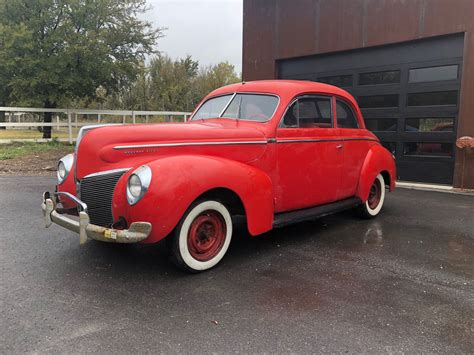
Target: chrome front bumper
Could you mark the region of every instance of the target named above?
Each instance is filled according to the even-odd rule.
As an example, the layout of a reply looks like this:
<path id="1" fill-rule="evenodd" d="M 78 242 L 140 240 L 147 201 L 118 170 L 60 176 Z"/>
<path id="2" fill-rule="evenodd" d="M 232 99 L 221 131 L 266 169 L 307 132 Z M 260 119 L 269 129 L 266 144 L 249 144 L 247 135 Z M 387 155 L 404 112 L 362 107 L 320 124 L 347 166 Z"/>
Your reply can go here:
<path id="1" fill-rule="evenodd" d="M 100 241 L 118 243 L 136 243 L 144 240 L 151 234 L 152 225 L 147 222 L 133 222 L 128 230 L 123 230 L 111 229 L 96 225 L 90 223 L 90 219 L 87 213 L 87 205 L 70 194 L 62 193 L 68 197 L 76 203 L 80 209 L 79 214 L 79 220 L 73 219 L 56 211 L 56 205 L 49 192 L 45 192 L 43 195 L 42 209 L 45 222 L 45 227 L 50 227 L 53 222 L 67 229 L 75 232 L 79 234 L 80 244 L 85 243 L 88 239 L 92 239 Z"/>

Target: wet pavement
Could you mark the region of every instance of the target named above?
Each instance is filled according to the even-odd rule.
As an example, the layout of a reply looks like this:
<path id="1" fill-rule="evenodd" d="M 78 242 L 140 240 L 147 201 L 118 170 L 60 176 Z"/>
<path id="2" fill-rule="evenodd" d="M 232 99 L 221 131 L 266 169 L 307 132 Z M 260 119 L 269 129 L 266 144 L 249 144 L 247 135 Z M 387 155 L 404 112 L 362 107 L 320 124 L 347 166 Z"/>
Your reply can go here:
<path id="1" fill-rule="evenodd" d="M 39 206 L 42 191 L 53 186 L 54 180 L 47 178 L 0 178 L 1 306 L 0 353 L 34 352 L 77 353 L 87 352 L 122 353 L 139 352 L 226 353 L 230 352 L 305 353 L 312 352 L 363 353 L 474 353 L 474 196 L 400 189 L 388 195 L 383 213 L 375 220 L 359 220 L 348 212 L 276 230 L 256 238 L 249 237 L 243 230 L 238 231 L 223 262 L 211 271 L 196 275 L 183 274 L 167 260 L 166 246 L 113 245 L 90 242 L 81 248 L 75 235 L 57 226 L 44 230 Z"/>

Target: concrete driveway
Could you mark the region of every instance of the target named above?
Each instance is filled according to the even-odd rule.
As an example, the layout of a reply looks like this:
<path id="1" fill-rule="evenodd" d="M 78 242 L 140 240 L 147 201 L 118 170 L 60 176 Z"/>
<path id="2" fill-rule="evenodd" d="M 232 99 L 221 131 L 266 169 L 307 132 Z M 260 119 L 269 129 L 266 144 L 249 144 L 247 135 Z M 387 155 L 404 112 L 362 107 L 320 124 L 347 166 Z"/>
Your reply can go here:
<path id="1" fill-rule="evenodd" d="M 305 353 L 310 352 L 363 353 L 435 352 L 474 353 L 474 196 L 404 190 L 400 189 L 388 195 L 383 215 L 369 222 L 355 218 L 348 212 L 281 229 L 253 239 L 242 230 L 236 234 L 227 256 L 216 269 L 197 275 L 187 275 L 176 269 L 167 259 L 166 246 L 113 245 L 90 242 L 81 248 L 75 235 L 57 226 L 44 230 L 39 206 L 42 190 L 53 188 L 54 180 L 47 178 L 9 178 L 0 178 L 1 304 L 1 353 L 38 352 L 73 353 L 92 352 L 111 353 L 152 352 L 175 353 L 232 352 Z"/>

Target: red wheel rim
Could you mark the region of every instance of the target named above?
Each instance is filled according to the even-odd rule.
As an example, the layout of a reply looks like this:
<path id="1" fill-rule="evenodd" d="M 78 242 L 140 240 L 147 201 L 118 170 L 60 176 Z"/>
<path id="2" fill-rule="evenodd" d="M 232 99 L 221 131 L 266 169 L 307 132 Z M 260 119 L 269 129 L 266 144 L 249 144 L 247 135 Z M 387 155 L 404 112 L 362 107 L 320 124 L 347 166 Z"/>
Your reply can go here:
<path id="1" fill-rule="evenodd" d="M 224 219 L 220 213 L 212 210 L 207 210 L 198 215 L 191 224 L 188 233 L 187 239 L 189 252 L 193 258 L 199 261 L 208 261 L 214 258 L 219 253 L 223 246 L 226 238 L 226 224 Z"/>
<path id="2" fill-rule="evenodd" d="M 379 205 L 381 198 L 382 191 L 382 187 L 380 182 L 379 179 L 376 179 L 370 190 L 368 200 L 368 205 L 371 209 L 375 209 Z"/>

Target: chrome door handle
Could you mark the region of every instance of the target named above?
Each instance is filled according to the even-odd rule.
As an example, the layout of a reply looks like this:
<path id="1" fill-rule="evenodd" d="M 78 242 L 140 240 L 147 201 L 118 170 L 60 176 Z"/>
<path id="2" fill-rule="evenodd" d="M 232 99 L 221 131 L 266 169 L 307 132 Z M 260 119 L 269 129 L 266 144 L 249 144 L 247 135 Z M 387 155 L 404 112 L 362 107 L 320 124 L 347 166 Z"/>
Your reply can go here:
<path id="1" fill-rule="evenodd" d="M 340 149 L 344 147 L 342 146 L 344 145 L 340 144 L 335 147 L 338 149 Z"/>

